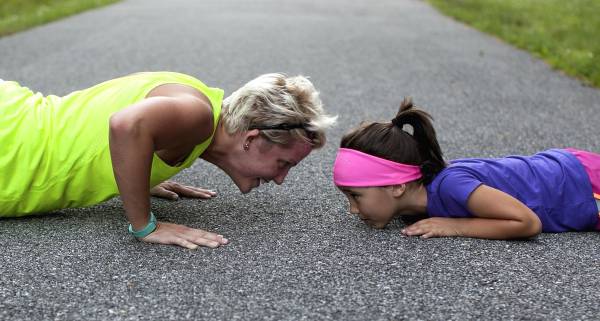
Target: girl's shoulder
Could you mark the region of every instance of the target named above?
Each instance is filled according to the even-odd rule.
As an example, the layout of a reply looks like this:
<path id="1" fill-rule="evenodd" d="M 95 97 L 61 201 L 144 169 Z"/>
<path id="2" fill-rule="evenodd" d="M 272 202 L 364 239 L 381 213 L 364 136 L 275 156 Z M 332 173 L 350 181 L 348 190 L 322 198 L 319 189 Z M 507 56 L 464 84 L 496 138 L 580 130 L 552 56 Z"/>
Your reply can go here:
<path id="1" fill-rule="evenodd" d="M 466 200 L 469 194 L 484 181 L 479 171 L 472 169 L 469 165 L 451 164 L 435 176 L 431 183 L 427 185 L 427 189 L 430 194 L 435 194 L 442 198 L 449 198 Z"/>

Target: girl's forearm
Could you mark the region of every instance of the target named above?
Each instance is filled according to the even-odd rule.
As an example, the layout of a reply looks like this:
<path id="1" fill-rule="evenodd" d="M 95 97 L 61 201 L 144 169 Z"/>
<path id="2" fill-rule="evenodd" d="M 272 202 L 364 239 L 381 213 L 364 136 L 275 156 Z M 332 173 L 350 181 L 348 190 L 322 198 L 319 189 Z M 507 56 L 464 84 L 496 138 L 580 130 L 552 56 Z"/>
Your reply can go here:
<path id="1" fill-rule="evenodd" d="M 539 230 L 536 225 L 527 221 L 523 221 L 504 219 L 476 218 L 454 218 L 455 228 L 460 235 L 460 236 L 469 237 L 491 239 L 507 239 L 528 238 L 539 234 Z"/>
<path id="2" fill-rule="evenodd" d="M 497 239 L 504 239 L 525 238 L 534 236 L 540 233 L 542 229 L 542 223 L 536 214 L 523 203 L 514 197 L 506 193 L 491 187 L 485 185 L 481 185 L 473 191 L 469 197 L 467 205 L 474 218 L 460 218 L 460 229 L 465 236 L 482 238 Z"/>

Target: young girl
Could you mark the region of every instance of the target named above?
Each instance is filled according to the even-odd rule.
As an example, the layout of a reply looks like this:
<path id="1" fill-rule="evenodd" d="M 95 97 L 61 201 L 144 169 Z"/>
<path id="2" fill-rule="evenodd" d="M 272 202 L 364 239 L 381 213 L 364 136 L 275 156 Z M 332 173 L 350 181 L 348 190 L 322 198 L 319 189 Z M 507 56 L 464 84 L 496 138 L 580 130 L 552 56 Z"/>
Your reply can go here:
<path id="1" fill-rule="evenodd" d="M 428 218 L 418 221 L 402 230 L 402 234 L 426 237 L 460 236 L 493 239 L 527 238 L 545 232 L 600 230 L 599 210 L 600 188 L 600 155 L 575 149 L 552 149 L 529 156 L 513 156 L 491 159 L 458 159 L 445 164 L 429 114 L 414 107 L 410 99 L 405 99 L 402 103 L 398 114 L 391 122 L 381 123 L 376 122 L 363 125 L 344 136 L 334 166 L 334 182 L 350 201 L 350 212 L 357 215 L 368 224 L 381 229 L 396 216 L 420 214 L 427 214 Z"/>

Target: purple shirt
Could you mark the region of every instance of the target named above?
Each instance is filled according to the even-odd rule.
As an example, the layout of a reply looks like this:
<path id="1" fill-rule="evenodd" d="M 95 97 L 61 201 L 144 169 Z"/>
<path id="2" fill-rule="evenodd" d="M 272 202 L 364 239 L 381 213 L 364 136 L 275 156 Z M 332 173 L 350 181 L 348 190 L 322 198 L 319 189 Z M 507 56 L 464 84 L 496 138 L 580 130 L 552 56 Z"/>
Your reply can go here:
<path id="1" fill-rule="evenodd" d="M 563 149 L 552 149 L 529 156 L 509 156 L 504 158 L 486 159 L 460 159 L 452 161 L 450 165 L 437 175 L 433 181 L 426 187 L 428 195 L 427 213 L 433 217 L 473 217 L 467 208 L 467 201 L 471 193 L 482 184 L 498 189 L 518 199 L 536 213 L 542 222 L 542 231 L 547 232 L 555 232 L 593 230 L 598 222 L 598 209 L 594 200 L 590 180 L 582 165 L 574 155 Z"/>

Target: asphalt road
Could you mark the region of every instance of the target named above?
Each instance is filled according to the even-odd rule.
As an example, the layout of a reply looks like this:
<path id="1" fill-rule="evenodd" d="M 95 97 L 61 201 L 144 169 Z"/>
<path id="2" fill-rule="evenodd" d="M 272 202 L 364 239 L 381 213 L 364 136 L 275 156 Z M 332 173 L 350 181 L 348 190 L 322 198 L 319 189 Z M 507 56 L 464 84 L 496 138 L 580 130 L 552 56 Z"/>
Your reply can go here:
<path id="1" fill-rule="evenodd" d="M 184 200 L 176 202 L 152 200 L 157 218 L 223 233 L 232 244 L 216 250 L 202 249 L 194 251 L 137 242 L 127 232 L 119 199 L 91 208 L 64 211 L 40 217 L 0 220 L 0 320 L 543 320 L 596 320 L 600 319 L 600 233 L 543 234 L 530 241 L 492 241 L 457 238 L 424 240 L 400 236 L 398 222 L 384 230 L 372 230 L 347 213 L 347 204 L 331 183 L 331 166 L 341 134 L 364 119 L 389 119 L 403 97 L 408 95 L 433 114 L 446 158 L 532 153 L 546 148 L 572 146 L 600 152 L 600 91 L 554 71 L 537 58 L 443 16 L 420 0 L 343 1 L 339 0 L 254 1 L 134 0 L 123 2 L 0 39 L 0 78 L 15 80 L 45 94 L 63 94 L 139 70 L 170 70 L 190 73 L 210 85 L 223 88 L 228 93 L 259 74 L 277 71 L 311 76 L 329 112 L 339 115 L 339 125 L 331 131 L 326 147 L 308 157 L 289 176 L 284 186 L 267 186 L 244 196 L 216 167 L 200 161 L 176 178 L 180 182 L 217 189 L 219 196 L 211 201 Z"/>

